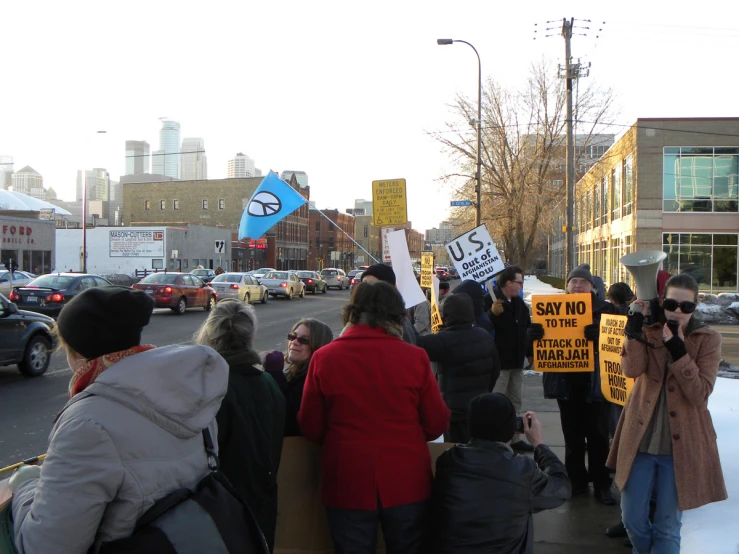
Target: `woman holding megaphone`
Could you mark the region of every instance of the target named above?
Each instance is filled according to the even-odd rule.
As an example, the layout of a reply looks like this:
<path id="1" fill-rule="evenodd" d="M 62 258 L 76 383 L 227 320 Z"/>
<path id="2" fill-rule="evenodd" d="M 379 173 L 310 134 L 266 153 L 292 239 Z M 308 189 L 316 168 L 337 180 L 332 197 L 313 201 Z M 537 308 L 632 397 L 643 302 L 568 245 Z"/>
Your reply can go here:
<path id="1" fill-rule="evenodd" d="M 633 310 L 626 328 L 627 339 L 622 354 L 622 370 L 625 376 L 636 378 L 636 383 L 626 403 L 615 434 L 607 466 L 616 470 L 615 481 L 621 491 L 622 518 L 635 553 L 679 553 L 682 511 L 727 499 L 713 425 L 706 403 L 716 381 L 721 353 L 721 336 L 694 316 L 698 300 L 698 283 L 688 274 L 677 274 L 667 281 L 662 305 L 663 315 L 657 323 L 645 326 L 643 313 Z M 657 501 L 653 524 L 649 518 L 649 502 L 653 494 Z M 635 300 L 634 304 L 646 311 L 647 301 Z"/>

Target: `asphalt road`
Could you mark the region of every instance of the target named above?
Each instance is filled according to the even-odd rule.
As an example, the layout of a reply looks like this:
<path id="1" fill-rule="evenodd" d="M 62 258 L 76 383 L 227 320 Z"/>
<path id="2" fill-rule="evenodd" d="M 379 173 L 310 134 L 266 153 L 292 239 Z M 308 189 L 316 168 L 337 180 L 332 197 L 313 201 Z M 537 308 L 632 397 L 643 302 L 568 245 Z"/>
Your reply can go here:
<path id="1" fill-rule="evenodd" d="M 16 366 L 0 367 L 0 467 L 46 452 L 48 437 L 55 416 L 68 400 L 67 386 L 72 373 L 62 352 L 58 352 L 53 355 L 48 371 L 43 376 L 33 379 L 25 378 L 19 374 Z M 286 342 L 285 336 L 297 320 L 304 317 L 311 317 L 321 320 L 332 328 L 337 336 L 341 329 L 341 311 L 349 297 L 349 291 L 338 291 L 334 289 L 325 294 L 307 295 L 304 299 L 296 298 L 290 301 L 280 298 L 271 298 L 266 305 L 255 304 L 258 320 L 258 328 L 255 345 L 258 350 L 284 350 Z M 149 325 L 144 330 L 141 342 L 162 346 L 178 343 L 187 343 L 206 318 L 207 314 L 203 309 L 192 309 L 182 316 L 174 315 L 170 310 L 155 310 Z"/>

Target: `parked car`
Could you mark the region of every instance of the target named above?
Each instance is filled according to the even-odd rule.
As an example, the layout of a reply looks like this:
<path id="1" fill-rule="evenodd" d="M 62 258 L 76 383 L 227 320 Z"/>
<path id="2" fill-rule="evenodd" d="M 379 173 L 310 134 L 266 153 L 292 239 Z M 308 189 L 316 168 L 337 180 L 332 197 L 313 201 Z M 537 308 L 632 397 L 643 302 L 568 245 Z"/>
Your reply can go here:
<path id="1" fill-rule="evenodd" d="M 355 273 L 351 280 L 351 284 L 350 285 L 352 289 L 361 282 L 361 278 L 363 273 L 365 272 L 361 271 L 357 272 L 359 273 Z"/>
<path id="2" fill-rule="evenodd" d="M 319 273 L 312 271 L 299 271 L 295 273 L 299 279 L 304 283 L 307 291 L 315 295 L 318 292 L 325 294 L 328 288 L 326 281 L 322 279 Z"/>
<path id="3" fill-rule="evenodd" d="M 348 272 L 347 275 L 350 279 L 353 279 L 356 274 L 361 273 L 365 270 L 359 269 L 353 269 Z"/>
<path id="4" fill-rule="evenodd" d="M 216 291 L 196 276 L 186 273 L 178 273 L 162 272 L 150 274 L 132 286 L 133 289 L 142 290 L 150 295 L 154 299 L 156 308 L 170 308 L 176 315 L 183 315 L 188 308 L 202 307 L 208 312 L 214 307 L 218 299 Z"/>
<path id="5" fill-rule="evenodd" d="M 208 283 L 213 280 L 216 276 L 215 270 L 209 269 L 195 269 L 190 272 L 191 275 L 194 275 L 204 282 Z"/>
<path id="6" fill-rule="evenodd" d="M 340 289 L 347 289 L 351 286 L 351 281 L 344 271 L 342 269 L 332 268 L 326 268 L 321 271 L 321 276 L 326 282 L 328 287 L 334 287 Z"/>
<path id="7" fill-rule="evenodd" d="M 253 276 L 254 277 L 259 281 L 267 274 L 274 271 L 278 271 L 274 268 L 261 268 L 254 271 Z"/>
<path id="8" fill-rule="evenodd" d="M 267 287 L 268 293 L 272 296 L 285 296 L 289 301 L 296 295 L 302 298 L 305 296 L 305 284 L 299 279 L 295 273 L 291 273 L 287 271 L 273 271 L 266 274 L 260 282 Z"/>
<path id="9" fill-rule="evenodd" d="M 449 271 L 447 267 L 441 267 L 441 266 L 436 268 L 436 275 L 440 282 L 441 281 L 449 281 L 450 279 Z"/>
<path id="10" fill-rule="evenodd" d="M 21 310 L 4 296 L 0 294 L 0 365 L 4 366 L 17 364 L 20 372 L 24 375 L 30 377 L 36 377 L 42 375 L 48 368 L 54 343 L 52 331 L 56 322 L 50 317 L 37 313 Z"/>
<path id="11" fill-rule="evenodd" d="M 261 301 L 263 304 L 267 302 L 269 295 L 265 286 L 258 283 L 256 279 L 245 273 L 234 272 L 230 273 L 224 273 L 215 277 L 210 283 L 210 286 L 217 292 L 219 301 L 228 298 L 240 300 L 249 303 Z"/>
<path id="12" fill-rule="evenodd" d="M 20 309 L 40 313 L 54 318 L 58 316 L 64 305 L 80 292 L 89 288 L 104 287 L 111 287 L 116 286 L 98 275 L 70 273 L 54 273 L 37 277 L 23 286 L 14 286 L 9 296 L 10 301 L 16 304 Z"/>
<path id="13" fill-rule="evenodd" d="M 30 273 L 19 271 L 14 271 L 12 277 L 12 285 L 10 274 L 8 270 L 2 270 L 0 273 L 0 294 L 8 296 L 14 286 L 22 286 L 27 284 L 37 276 Z"/>

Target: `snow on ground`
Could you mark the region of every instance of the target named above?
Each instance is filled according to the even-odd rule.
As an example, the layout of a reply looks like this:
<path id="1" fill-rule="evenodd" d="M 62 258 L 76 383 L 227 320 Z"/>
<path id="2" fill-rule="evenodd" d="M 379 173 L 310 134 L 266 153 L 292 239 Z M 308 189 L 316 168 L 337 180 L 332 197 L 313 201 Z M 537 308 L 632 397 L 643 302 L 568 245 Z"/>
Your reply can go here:
<path id="1" fill-rule="evenodd" d="M 726 501 L 710 504 L 695 510 L 686 511 L 683 516 L 681 553 L 686 554 L 737 554 L 739 550 L 739 530 L 736 520 L 739 509 L 739 380 L 718 378 L 713 393 L 709 399 L 709 408 L 718 438 L 718 444 L 723 473 L 729 497 Z"/>
<path id="2" fill-rule="evenodd" d="M 525 303 L 530 307 L 531 303 L 531 296 L 534 295 L 563 294 L 563 290 L 554 287 L 539 280 L 536 276 L 526 275 L 524 278 L 524 283 L 523 290 Z"/>

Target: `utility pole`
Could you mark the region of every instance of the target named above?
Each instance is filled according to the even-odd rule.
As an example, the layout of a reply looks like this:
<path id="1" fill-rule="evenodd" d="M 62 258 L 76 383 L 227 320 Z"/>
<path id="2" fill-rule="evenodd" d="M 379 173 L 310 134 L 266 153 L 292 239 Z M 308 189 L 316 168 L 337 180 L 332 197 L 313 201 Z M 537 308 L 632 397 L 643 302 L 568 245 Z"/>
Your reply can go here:
<path id="1" fill-rule="evenodd" d="M 563 18 L 562 35 L 565 41 L 565 68 L 566 90 L 566 149 L 566 226 L 565 235 L 566 243 L 565 252 L 566 256 L 565 263 L 565 279 L 574 267 L 573 221 L 574 187 L 575 174 L 574 161 L 573 101 L 573 72 L 571 50 L 571 42 L 574 17 L 569 22 Z"/>

